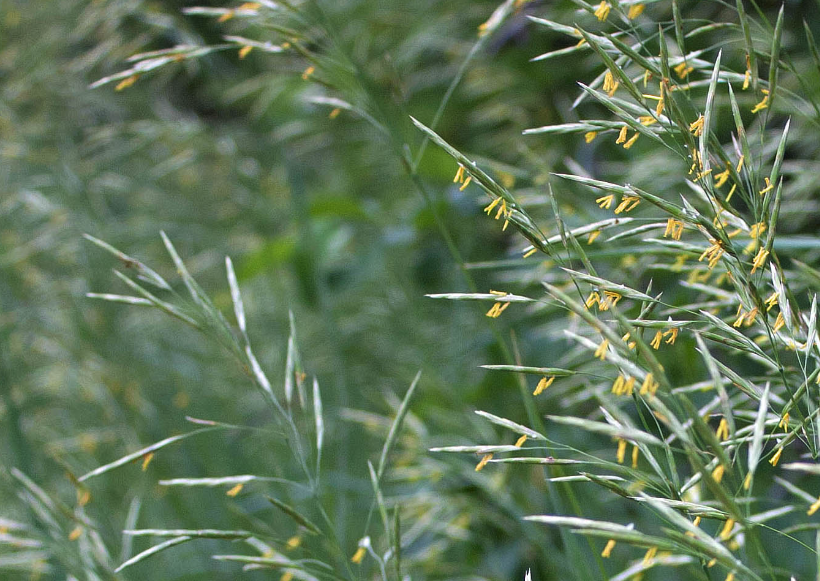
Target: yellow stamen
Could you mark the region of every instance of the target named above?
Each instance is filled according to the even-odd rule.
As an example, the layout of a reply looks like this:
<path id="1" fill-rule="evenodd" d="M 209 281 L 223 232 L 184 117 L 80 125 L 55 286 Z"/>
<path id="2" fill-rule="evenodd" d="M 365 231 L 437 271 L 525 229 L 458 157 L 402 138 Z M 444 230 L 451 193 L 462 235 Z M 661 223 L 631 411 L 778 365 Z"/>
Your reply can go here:
<path id="1" fill-rule="evenodd" d="M 590 131 L 586 133 L 585 132 L 584 138 L 586 143 L 590 143 L 595 139 L 597 135 L 597 131 Z"/>
<path id="2" fill-rule="evenodd" d="M 763 99 L 754 106 L 751 111 L 753 114 L 758 112 L 764 109 L 768 108 L 769 91 L 764 89 L 762 92 L 764 95 Z"/>
<path id="3" fill-rule="evenodd" d="M 724 474 L 725 470 L 724 466 L 722 464 L 718 464 L 716 468 L 712 471 L 712 477 L 715 481 L 719 483 L 721 481 Z"/>
<path id="4" fill-rule="evenodd" d="M 527 435 L 523 435 L 516 441 L 515 446 L 520 448 L 526 441 L 527 439 Z"/>
<path id="5" fill-rule="evenodd" d="M 630 211 L 636 207 L 640 202 L 640 198 L 636 196 L 623 196 L 620 203 L 616 208 L 614 212 L 615 214 L 626 213 Z"/>
<path id="6" fill-rule="evenodd" d="M 595 10 L 594 15 L 602 22 L 606 20 L 610 12 L 611 8 L 611 3 L 604 1 L 602 1 Z"/>
<path id="7" fill-rule="evenodd" d="M 684 226 L 683 222 L 670 217 L 667 221 L 667 225 L 663 237 L 671 236 L 675 241 L 680 240 L 683 232 Z"/>
<path id="8" fill-rule="evenodd" d="M 301 77 L 303 80 L 307 80 L 315 71 L 315 67 L 313 66 L 308 66 L 302 74 Z"/>
<path id="9" fill-rule="evenodd" d="M 77 503 L 80 507 L 84 507 L 90 502 L 91 498 L 91 493 L 88 489 L 83 490 L 77 489 Z"/>
<path id="10" fill-rule="evenodd" d="M 635 142 L 636 142 L 640 135 L 637 131 L 627 142 L 623 144 L 624 149 L 630 149 Z"/>
<path id="11" fill-rule="evenodd" d="M 724 418 L 722 418 L 716 431 L 716 437 L 722 441 L 728 440 L 729 435 L 729 429 L 727 420 Z"/>
<path id="12" fill-rule="evenodd" d="M 238 55 L 240 59 L 241 60 L 245 58 L 252 50 L 253 46 L 249 45 L 246 45 L 240 49 Z"/>
<path id="13" fill-rule="evenodd" d="M 623 464 L 627 444 L 626 440 L 620 439 L 619 438 L 618 443 L 616 456 L 618 464 Z"/>
<path id="14" fill-rule="evenodd" d="M 643 13 L 645 6 L 643 3 L 638 3 L 630 6 L 627 14 L 627 18 L 631 20 Z"/>
<path id="15" fill-rule="evenodd" d="M 640 449 L 636 446 L 638 445 L 633 445 L 632 456 L 632 463 L 631 465 L 633 469 L 636 469 L 638 464 L 639 450 Z"/>
<path id="16" fill-rule="evenodd" d="M 648 395 L 654 396 L 659 386 L 658 382 L 654 382 L 654 378 L 652 373 L 648 373 L 645 378 L 642 384 L 641 388 L 639 392 L 640 395 Z"/>
<path id="17" fill-rule="evenodd" d="M 303 541 L 300 536 L 297 535 L 290 538 L 286 543 L 287 549 L 292 550 L 299 547 Z"/>
<path id="18" fill-rule="evenodd" d="M 776 291 L 775 291 L 764 301 L 767 307 L 767 312 L 777 304 L 778 298 L 778 294 L 780 294 Z"/>
<path id="19" fill-rule="evenodd" d="M 619 374 L 614 382 L 611 390 L 613 394 L 617 395 L 621 395 L 623 393 L 624 389 L 625 380 L 623 376 Z"/>
<path id="20" fill-rule="evenodd" d="M 614 201 L 614 194 L 610 194 L 596 199 L 596 204 L 602 209 L 609 209 Z"/>
<path id="21" fill-rule="evenodd" d="M 464 181 L 460 188 L 459 187 L 459 191 L 464 191 L 472 180 L 472 176 L 468 176 Z"/>
<path id="22" fill-rule="evenodd" d="M 606 360 L 605 359 L 609 343 L 607 339 L 604 339 L 600 344 L 594 353 L 594 356 L 602 361 Z"/>
<path id="23" fill-rule="evenodd" d="M 599 229 L 592 232 L 588 235 L 588 239 L 587 244 L 590 245 L 594 242 L 597 237 L 601 234 L 601 230 Z"/>
<path id="24" fill-rule="evenodd" d="M 778 427 L 782 428 L 784 431 L 788 432 L 789 430 L 789 424 L 790 416 L 789 412 L 786 412 L 782 417 L 778 425 Z"/>
<path id="25" fill-rule="evenodd" d="M 217 22 L 222 23 L 227 21 L 234 17 L 234 11 L 232 10 L 228 10 L 228 11 L 224 13 L 218 18 Z"/>
<path id="26" fill-rule="evenodd" d="M 76 526 L 70 533 L 68 537 L 68 540 L 73 542 L 77 540 L 82 535 L 83 529 L 81 526 Z"/>
<path id="27" fill-rule="evenodd" d="M 619 132 L 618 138 L 616 140 L 616 144 L 620 144 L 625 142 L 626 140 L 628 128 L 625 124 L 624 126 L 622 126 Z"/>
<path id="28" fill-rule="evenodd" d="M 533 393 L 534 396 L 538 396 L 552 384 L 555 380 L 555 376 L 548 377 L 542 377 Z"/>
<path id="29" fill-rule="evenodd" d="M 680 79 L 684 79 L 695 69 L 692 67 L 687 65 L 686 61 L 684 61 L 679 64 L 673 69 Z"/>
<path id="30" fill-rule="evenodd" d="M 777 317 L 773 326 L 773 332 L 777 332 L 785 325 L 785 321 L 782 312 L 780 312 Z"/>
<path id="31" fill-rule="evenodd" d="M 606 70 L 602 89 L 606 92 L 608 96 L 612 97 L 616 91 L 619 86 L 619 82 L 615 80 L 614 76 L 610 70 Z"/>
<path id="32" fill-rule="evenodd" d="M 154 453 L 153 452 L 149 452 L 143 456 L 142 467 L 142 471 L 145 472 L 150 464 L 154 457 Z"/>
<path id="33" fill-rule="evenodd" d="M 453 180 L 453 183 L 462 183 L 464 179 L 464 169 L 465 169 L 463 165 L 459 164 L 457 170 L 457 171 Z M 495 199 L 499 201 L 500 198 Z"/>
<path id="34" fill-rule="evenodd" d="M 475 471 L 477 472 L 481 471 L 486 465 L 493 457 L 493 456 L 494 455 L 491 453 L 484 455 L 477 465 L 476 464 Z"/>
<path id="35" fill-rule="evenodd" d="M 783 447 L 779 447 L 776 451 L 774 455 L 769 461 L 769 462 L 772 466 L 776 466 L 781 456 L 783 451 Z"/>
<path id="36" fill-rule="evenodd" d="M 611 306 L 615 306 L 622 297 L 619 293 L 614 292 L 610 291 L 604 291 L 604 297 L 603 301 L 599 303 L 599 306 L 602 311 L 607 311 Z"/>
<path id="37" fill-rule="evenodd" d="M 704 116 L 700 115 L 696 120 L 689 125 L 689 129 L 696 138 L 702 135 L 704 123 Z"/>
<path id="38" fill-rule="evenodd" d="M 761 248 L 757 254 L 754 259 L 753 263 L 753 267 L 750 273 L 754 274 L 757 269 L 763 267 L 767 258 L 769 254 L 769 251 L 764 249 L 765 248 Z"/>
<path id="39" fill-rule="evenodd" d="M 489 205 L 485 207 L 483 211 L 489 215 L 491 214 L 493 209 L 502 201 L 502 198 L 498 197 L 493 200 Z"/>
<path id="40" fill-rule="evenodd" d="M 653 562 L 657 552 L 657 547 L 651 547 L 646 553 L 643 559 L 643 565 L 646 566 L 650 565 Z"/>
<path id="41" fill-rule="evenodd" d="M 770 183 L 769 177 L 765 177 L 764 180 L 766 185 L 765 186 L 758 194 L 763 195 L 770 191 L 774 188 L 774 185 Z"/>
<path id="42" fill-rule="evenodd" d="M 503 215 L 506 216 L 504 217 L 509 216 L 510 212 L 507 208 L 506 201 L 502 197 L 501 202 L 501 206 L 497 211 L 495 216 L 494 219 L 497 220 Z"/>
<path id="43" fill-rule="evenodd" d="M 734 572 L 729 572 L 726 577 L 725 580 L 726 581 L 734 581 L 735 577 L 735 576 Z"/>
<path id="44" fill-rule="evenodd" d="M 760 222 L 755 224 L 750 228 L 749 235 L 752 239 L 756 239 L 765 231 L 767 227 L 764 222 Z"/>
<path id="45" fill-rule="evenodd" d="M 731 174 L 730 169 L 726 169 L 726 170 L 714 176 L 715 182 L 715 187 L 719 188 L 723 186 L 729 178 Z"/>
<path id="46" fill-rule="evenodd" d="M 351 558 L 351 562 L 355 564 L 360 564 L 366 554 L 366 550 L 365 547 L 359 547 Z"/>
<path id="47" fill-rule="evenodd" d="M 720 241 L 712 239 L 711 244 L 699 257 L 699 263 L 705 259 L 708 261 L 708 266 L 710 270 L 716 265 L 724 253 L 725 252 Z"/>
<path id="48" fill-rule="evenodd" d="M 752 482 L 752 474 L 750 471 L 745 478 L 744 481 L 743 486 L 744 490 L 749 490 L 751 486 Z"/>
<path id="49" fill-rule="evenodd" d="M 496 302 L 490 310 L 486 314 L 487 317 L 493 318 L 497 318 L 508 308 L 511 303 L 508 301 L 504 302 Z"/>
<path id="50" fill-rule="evenodd" d="M 641 116 L 637 119 L 642 125 L 647 126 L 657 123 L 657 119 L 653 116 L 651 115 L 647 115 L 645 116 Z"/>
<path id="51" fill-rule="evenodd" d="M 736 189 L 737 185 L 738 184 L 733 184 L 733 185 L 728 194 L 726 200 L 727 203 L 729 203 Z"/>
<path id="52" fill-rule="evenodd" d="M 596 304 L 600 307 L 601 302 L 599 294 L 593 290 L 590 294 L 585 302 L 586 307 L 588 310 L 591 306 Z"/>
<path id="53" fill-rule="evenodd" d="M 335 108 L 328 114 L 329 119 L 334 119 L 339 116 L 341 112 L 341 108 Z"/>
<path id="54" fill-rule="evenodd" d="M 606 544 L 600 556 L 604 558 L 609 558 L 613 549 L 616 545 L 616 541 L 612 539 L 609 539 Z"/>
<path id="55" fill-rule="evenodd" d="M 745 313 L 744 313 L 742 304 L 738 306 L 736 314 L 736 318 L 733 323 L 733 327 L 739 328 L 742 324 L 745 318 Z"/>
<path id="56" fill-rule="evenodd" d="M 134 85 L 138 78 L 138 75 L 132 75 L 124 79 L 117 84 L 114 91 L 121 91 Z"/>
<path id="57" fill-rule="evenodd" d="M 533 255 L 537 252 L 537 248 L 532 247 L 531 249 L 524 253 L 523 258 L 528 258 Z"/>
<path id="58" fill-rule="evenodd" d="M 807 512 L 807 515 L 811 516 L 812 515 L 819 509 L 820 509 L 820 498 L 817 498 L 819 499 L 812 504 Z"/>
<path id="59" fill-rule="evenodd" d="M 676 327 L 673 327 L 663 333 L 663 337 L 667 337 L 665 343 L 669 345 L 673 345 L 674 344 L 680 330 Z"/>
<path id="60" fill-rule="evenodd" d="M 660 346 L 663 334 L 662 331 L 658 330 L 650 344 L 655 350 L 658 350 Z"/>
<path id="61" fill-rule="evenodd" d="M 695 179 L 694 177 L 694 181 L 698 181 L 704 177 L 707 176 L 713 172 L 713 168 L 711 168 L 707 170 L 702 172 L 697 173 Z"/>
<path id="62" fill-rule="evenodd" d="M 241 490 L 243 489 L 244 485 L 243 483 L 239 483 L 226 492 L 226 495 L 230 497 L 234 497 L 238 495 Z"/>

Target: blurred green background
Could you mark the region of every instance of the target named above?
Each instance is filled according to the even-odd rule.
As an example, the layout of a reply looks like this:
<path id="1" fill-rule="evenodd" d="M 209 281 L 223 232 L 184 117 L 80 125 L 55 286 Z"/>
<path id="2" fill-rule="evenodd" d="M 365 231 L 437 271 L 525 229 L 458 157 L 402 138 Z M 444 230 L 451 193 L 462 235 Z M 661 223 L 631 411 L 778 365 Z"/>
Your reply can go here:
<path id="1" fill-rule="evenodd" d="M 291 310 L 306 371 L 322 385 L 329 426 L 325 468 L 334 490 L 325 500 L 344 546 L 355 548 L 371 500 L 366 461 L 377 456 L 399 402 L 418 369 L 423 375 L 389 478 L 390 501 L 399 504 L 414 538 L 406 553 L 415 579 L 521 579 L 529 566 L 538 580 L 567 578 L 574 567 L 557 532 L 521 523 L 520 516 L 565 509 L 548 491 L 541 470 L 510 470 L 470 476 L 464 460 L 427 455 L 433 445 L 494 441 L 500 437 L 469 412 L 477 408 L 526 422 L 518 386 L 506 376 L 487 373 L 478 365 L 503 362 L 497 338 L 534 364 L 548 365 L 566 348 L 554 331 L 564 323 L 511 310 L 498 322 L 484 317 L 485 304 L 432 301 L 424 293 L 471 290 L 441 231 L 446 229 L 480 291 L 533 289 L 548 270 L 544 264 L 523 272 L 494 261 L 519 258 L 525 240 L 482 215 L 483 199 L 451 182 L 457 165 L 435 147 L 429 147 L 418 171 L 430 197 L 422 197 L 403 166 L 394 139 L 420 146 L 407 114 L 428 123 L 477 39 L 477 28 L 499 4 L 484 0 L 346 1 L 321 2 L 339 44 L 366 74 L 393 133 L 393 141 L 348 110 L 331 119 L 330 108 L 310 99 L 337 95 L 302 74 L 308 63 L 298 53 L 220 52 L 165 67 L 118 93 L 111 84 L 91 91 L 89 83 L 123 69 L 132 54 L 184 44 L 214 44 L 227 33 L 280 43 L 280 33 L 235 19 L 223 22 L 180 12 L 189 2 L 117 0 L 4 1 L 0 15 L 0 456 L 6 470 L 16 467 L 69 507 L 77 503 L 69 471 L 78 475 L 155 441 L 191 429 L 185 415 L 257 426 L 268 421 L 260 399 L 237 366 L 202 335 L 152 310 L 92 301 L 85 292 L 126 292 L 111 271 L 124 266 L 82 238 L 84 232 L 104 240 L 176 280 L 158 233 L 166 232 L 199 282 L 229 316 L 230 300 L 222 259 L 232 256 L 245 299 L 251 339 L 264 367 L 281 390 Z M 528 59 L 571 43 L 528 22 L 527 12 L 569 24 L 581 17 L 572 2 L 531 2 L 483 44 L 447 106 L 437 131 L 460 149 L 477 157 L 509 184 L 535 217 L 545 223 L 552 214 L 544 188 L 550 173 L 576 163 L 620 174 L 620 159 L 584 147 L 577 137 L 521 137 L 526 128 L 575 120 L 576 83 L 599 73 L 592 55 L 539 64 Z M 162 528 L 266 527 L 287 539 L 296 527 L 250 494 L 228 499 L 220 489 L 170 489 L 156 485 L 163 478 L 245 474 L 284 475 L 282 445 L 265 435 L 200 436 L 159 453 L 145 472 L 132 465 L 94 480 L 87 509 L 118 562 L 128 512 L 139 502 L 138 526 Z M 53 527 L 28 511 L 18 483 L 5 473 L 0 488 L 0 516 L 27 524 L 44 578 L 94 578 L 65 518 Z M 127 579 L 234 579 L 239 568 L 209 559 L 219 543 L 199 542 L 173 549 L 122 574 Z M 18 568 L 11 555 L 21 548 L 4 546 L 0 553 L 0 578 L 32 578 L 25 561 Z M 568 192 L 558 198 L 567 221 L 579 211 L 586 220 L 597 209 Z M 811 231 L 817 220 L 795 211 L 792 231 Z M 791 3 L 792 15 L 817 16 L 814 2 Z M 712 2 L 697 17 L 719 19 L 728 9 Z M 661 2 L 647 10 L 667 18 L 670 7 Z M 665 170 L 643 166 L 629 169 L 641 176 Z M 542 414 L 559 400 L 544 400 Z"/>

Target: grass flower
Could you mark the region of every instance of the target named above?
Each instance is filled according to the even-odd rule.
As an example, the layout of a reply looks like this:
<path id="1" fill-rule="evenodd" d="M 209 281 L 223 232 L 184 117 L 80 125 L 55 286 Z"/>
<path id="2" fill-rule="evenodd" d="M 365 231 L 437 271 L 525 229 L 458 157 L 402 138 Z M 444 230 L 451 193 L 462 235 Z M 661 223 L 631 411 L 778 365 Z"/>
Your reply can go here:
<path id="1" fill-rule="evenodd" d="M 602 1 L 597 7 L 594 12 L 594 14 L 600 22 L 606 21 L 610 13 L 611 8 L 611 4 L 606 1 Z"/>
<path id="2" fill-rule="evenodd" d="M 548 378 L 543 376 L 539 381 L 533 393 L 534 396 L 538 396 L 551 385 L 555 381 L 555 376 L 551 376 Z"/>
<path id="3" fill-rule="evenodd" d="M 630 6 L 627 13 L 627 18 L 631 20 L 637 17 L 643 13 L 645 6 L 643 3 L 635 3 Z"/>

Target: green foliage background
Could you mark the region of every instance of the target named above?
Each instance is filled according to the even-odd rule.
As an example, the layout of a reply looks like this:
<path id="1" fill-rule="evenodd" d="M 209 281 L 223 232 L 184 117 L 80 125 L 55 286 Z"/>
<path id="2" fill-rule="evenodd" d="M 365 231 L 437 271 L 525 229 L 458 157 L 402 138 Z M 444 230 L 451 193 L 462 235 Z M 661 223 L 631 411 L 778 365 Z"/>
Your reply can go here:
<path id="1" fill-rule="evenodd" d="M 0 450 L 4 471 L 0 486 L 1 516 L 24 524 L 37 547 L 2 546 L 1 578 L 32 579 L 31 563 L 43 562 L 41 578 L 115 579 L 95 561 L 93 548 L 68 538 L 77 523 L 65 514 L 51 522 L 30 510 L 10 468 L 16 467 L 68 508 L 77 504 L 72 478 L 156 441 L 191 429 L 185 415 L 259 427 L 269 420 L 261 398 L 221 346 L 156 311 L 89 300 L 86 292 L 125 292 L 110 269 L 129 269 L 81 237 L 83 232 L 102 239 L 176 281 L 158 232 L 166 232 L 203 288 L 228 317 L 232 307 L 222 259 L 232 257 L 245 301 L 251 340 L 264 368 L 281 391 L 292 310 L 304 368 L 321 386 L 328 424 L 323 503 L 337 525 L 340 544 L 353 554 L 372 500 L 366 460 L 376 460 L 401 399 L 419 369 L 423 375 L 384 483 L 390 506 L 398 505 L 412 538 L 406 549 L 406 572 L 414 579 L 521 579 L 530 567 L 536 580 L 600 577 L 597 543 L 520 520 L 527 514 L 572 513 L 572 502 L 546 481 L 543 468 L 500 467 L 474 474 L 472 458 L 429 454 L 436 445 L 513 441 L 470 412 L 478 408 L 527 424 L 518 382 L 478 366 L 506 362 L 500 343 L 523 361 L 546 366 L 578 357 L 561 335 L 565 313 L 511 308 L 498 321 L 485 318 L 486 303 L 433 301 L 424 294 L 473 290 L 443 236 L 449 235 L 477 289 L 539 292 L 541 279 L 561 277 L 550 262 L 522 265 L 523 238 L 481 214 L 483 199 L 451 182 L 457 164 L 431 144 L 417 170 L 425 199 L 402 164 L 404 142 L 416 153 L 422 140 L 408 115 L 429 123 L 477 39 L 477 28 L 497 7 L 498 1 L 320 1 L 338 49 L 360 68 L 372 92 L 361 97 L 382 113 L 390 137 L 347 110 L 334 119 L 314 98 L 338 96 L 318 79 L 302 80 L 307 61 L 296 50 L 274 55 L 255 50 L 242 60 L 230 49 L 163 67 L 122 91 L 88 84 L 123 69 L 132 54 L 184 44 L 215 44 L 225 33 L 280 43 L 281 35 L 259 24 L 182 14 L 187 2 L 115 0 L 5 1 L 0 12 Z M 551 173 L 584 170 L 667 192 L 684 173 L 643 142 L 628 153 L 612 144 L 588 147 L 579 135 L 520 135 L 527 128 L 574 121 L 578 81 L 589 83 L 602 69 L 592 52 L 539 63 L 529 59 L 573 43 L 527 20 L 526 13 L 568 24 L 591 21 L 574 2 L 530 2 L 480 46 L 445 109 L 436 132 L 514 186 L 518 198 L 551 236 L 557 232 L 546 187 Z M 285 444 L 268 433 L 222 432 L 195 437 L 158 453 L 144 473 L 134 464 L 95 479 L 87 508 L 116 564 L 149 544 L 121 537 L 131 512 L 142 528 L 261 528 L 283 540 L 299 529 L 252 491 L 228 498 L 222 489 L 162 488 L 159 479 L 247 474 L 292 477 Z M 817 224 L 815 114 L 809 110 L 795 137 L 794 195 L 781 213 L 779 233 L 814 237 Z M 123 579 L 234 579 L 240 567 L 209 558 L 227 550 L 223 541 L 200 541 L 169 550 L 120 574 Z M 791 2 L 783 44 L 799 75 L 782 75 L 782 86 L 820 96 L 820 79 L 799 24 L 804 17 L 819 35 L 817 4 Z M 555 193 L 563 219 L 574 226 L 604 218 L 589 196 L 563 184 Z M 574 501 L 608 520 L 640 522 L 643 514 L 583 485 Z M 708 379 L 691 341 L 663 362 L 682 384 Z M 646 281 L 647 256 L 636 264 L 605 248 L 596 258 L 601 271 Z M 681 5 L 693 24 L 736 20 L 732 5 L 683 1 Z M 796 557 L 773 550 L 778 565 L 806 575 L 816 567 L 809 552 Z M 541 417 L 571 403 L 571 396 L 549 395 L 536 402 Z M 655 21 L 671 19 L 671 2 L 656 2 L 646 9 Z M 612 446 L 602 439 L 575 434 L 575 448 Z M 817 264 L 818 244 L 800 247 L 802 262 Z M 704 48 L 719 44 L 719 30 L 693 40 Z M 760 14 L 773 22 L 779 5 L 762 1 Z M 249 579 L 279 578 L 279 572 L 244 572 Z M 674 285 L 656 274 L 655 288 Z M 670 568 L 646 576 L 668 579 Z M 735 50 L 734 70 L 744 70 Z M 809 477 L 806 490 L 819 491 Z"/>

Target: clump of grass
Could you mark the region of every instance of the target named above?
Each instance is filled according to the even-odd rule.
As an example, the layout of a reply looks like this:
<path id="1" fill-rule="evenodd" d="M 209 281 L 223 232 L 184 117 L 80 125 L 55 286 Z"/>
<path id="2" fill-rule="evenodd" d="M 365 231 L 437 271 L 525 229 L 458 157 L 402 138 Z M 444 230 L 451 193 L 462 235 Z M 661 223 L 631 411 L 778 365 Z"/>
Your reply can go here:
<path id="1" fill-rule="evenodd" d="M 605 115 L 527 130 L 528 135 L 576 134 L 590 149 L 603 139 L 624 147 L 619 157 L 628 168 L 615 176 L 639 175 L 641 165 L 654 164 L 638 183 L 607 180 L 584 173 L 554 173 L 549 197 L 559 200 L 565 188 L 614 217 L 573 228 L 554 205 L 559 234 L 550 238 L 532 230 L 525 210 L 472 162 L 423 125 L 418 126 L 451 155 L 489 196 L 491 204 L 527 238 L 524 257 L 543 252 L 554 270 L 542 283 L 546 296 L 528 296 L 510 283 L 513 293 L 436 295 L 441 298 L 484 300 L 497 304 L 486 315 L 495 318 L 511 303 L 532 303 L 540 311 L 566 313 L 565 335 L 573 348 L 533 364 L 487 366 L 492 369 L 540 377 L 532 396 L 548 391 L 552 403 L 562 401 L 561 412 L 547 414 L 547 428 L 538 430 L 480 411 L 487 419 L 521 436 L 514 445 L 436 447 L 435 452 L 469 452 L 483 455 L 475 470 L 495 465 L 527 463 L 569 467 L 572 475 L 552 474 L 551 481 L 596 486 L 640 512 L 641 524 L 614 522 L 595 509 L 569 514 L 533 515 L 525 518 L 600 540 L 599 557 L 627 565 L 614 578 L 627 579 L 662 566 L 681 568 L 687 578 L 761 579 L 788 576 L 788 566 L 769 549 L 782 539 L 811 558 L 820 537 L 805 539 L 795 531 L 816 531 L 811 519 L 820 502 L 795 484 L 794 472 L 818 473 L 815 464 L 788 460 L 817 457 L 818 360 L 815 293 L 805 274 L 814 270 L 796 260 L 795 240 L 781 233 L 783 207 L 800 208 L 802 192 L 789 193 L 795 177 L 784 172 L 786 152 L 796 133 L 812 132 L 817 123 L 816 95 L 790 91 L 780 77 L 793 72 L 792 84 L 802 77 L 783 52 L 784 9 L 773 24 L 747 16 L 740 2 L 727 22 L 701 23 L 684 19 L 676 2 L 669 20 L 652 21 L 641 3 L 600 3 L 574 26 L 534 17 L 535 24 L 577 40 L 574 46 L 541 55 L 537 60 L 564 58 L 568 54 L 593 53 L 602 71 L 590 82 L 580 81 L 581 91 L 573 106 L 596 101 Z M 581 431 L 610 439 L 611 446 L 590 445 Z M 623 252 L 628 277 L 606 253 Z M 676 364 L 689 366 L 693 383 L 682 382 Z"/>
<path id="2" fill-rule="evenodd" d="M 529 18 L 536 29 L 570 38 L 569 45 L 534 58 L 540 67 L 568 58 L 584 59 L 580 89 L 566 116 L 578 119 L 526 130 L 521 142 L 570 135 L 577 141 L 578 160 L 567 159 L 541 183 L 539 162 L 523 158 L 518 172 L 532 179 L 532 188 L 517 188 L 511 173 L 461 150 L 437 132 L 448 102 L 472 60 L 527 2 L 507 0 L 478 29 L 476 42 L 430 120 L 418 119 L 379 88 L 339 41 L 319 3 L 247 3 L 235 8 L 193 8 L 188 13 L 223 21 L 246 19 L 281 37 L 276 43 L 230 34 L 216 47 L 185 47 L 137 55 L 131 68 L 94 83 L 126 90 L 153 70 L 217 51 L 284 53 L 303 59 L 302 79 L 327 91 L 310 100 L 329 109 L 331 118 L 350 111 L 374 127 L 430 210 L 464 279 L 464 292 L 436 293 L 431 298 L 484 302 L 500 360 L 487 362 L 488 373 L 514 375 L 522 400 L 514 420 L 480 409 L 479 418 L 507 434 L 496 441 L 433 447 L 432 452 L 479 455 L 461 476 L 525 513 L 525 522 L 560 527 L 564 577 L 631 579 L 655 569 L 686 579 L 777 579 L 815 568 L 820 536 L 810 518 L 820 505 L 814 492 L 820 434 L 817 429 L 820 347 L 816 327 L 817 239 L 792 235 L 808 223 L 800 215 L 815 193 L 798 151 L 812 152 L 820 105 L 803 72 L 807 59 L 794 63 L 784 48 L 789 26 L 783 8 L 771 24 L 761 10 L 752 18 L 742 4 L 655 2 L 576 2 L 575 21 L 559 22 L 545 14 Z M 276 496 L 269 501 L 300 527 L 301 535 L 276 542 L 253 530 L 139 529 L 128 534 L 168 539 L 120 563 L 120 570 L 178 544 L 202 537 L 244 542 L 259 555 L 217 555 L 250 568 L 273 567 L 299 578 L 355 578 L 350 566 L 369 555 L 376 576 L 402 579 L 402 541 L 398 509 L 391 518 L 382 488 L 387 459 L 417 382 L 410 387 L 390 430 L 378 464 L 369 466 L 374 502 L 354 551 L 334 539 L 335 525 L 320 502 L 323 417 L 319 384 L 306 382 L 292 331 L 283 394 L 276 393 L 251 348 L 240 291 L 230 260 L 225 262 L 236 324 L 231 326 L 188 272 L 168 238 L 163 239 L 189 295 L 184 302 L 156 272 L 98 240 L 92 240 L 134 268 L 138 280 L 119 275 L 135 294 L 93 297 L 158 309 L 206 333 L 237 361 L 268 403 L 275 432 L 287 443 L 295 475 L 281 482 L 264 475 L 218 475 L 162 481 L 165 486 L 225 487 L 230 497 L 259 482 L 302 491 L 303 508 Z M 515 258 L 479 266 L 465 262 L 419 170 L 430 142 L 451 157 L 456 188 L 476 196 L 480 208 L 515 240 Z M 77 478 L 78 485 L 132 461 L 148 461 L 165 446 L 207 430 L 242 430 L 237 426 L 191 418 L 201 428 L 160 441 Z M 523 467 L 545 477 L 554 513 L 533 515 L 528 503 L 543 490 L 539 484 L 511 482 Z M 515 333 L 510 340 L 498 329 L 512 319 L 526 333 L 548 335 L 551 351 L 527 349 Z M 499 285 L 482 292 L 474 272 L 480 267 L 495 269 Z M 781 542 L 805 555 L 793 566 L 772 548 Z M 295 560 L 284 555 L 289 545 L 305 545 L 311 558 Z M 814 67 L 820 63 L 809 26 L 805 38 Z M 382 521 L 377 542 L 368 537 L 372 518 Z M 505 488 L 525 491 L 524 499 L 507 497 Z M 487 484 L 491 471 L 501 475 L 495 488 Z M 586 547 L 567 532 L 587 536 Z"/>
<path id="3" fill-rule="evenodd" d="M 172 478 L 160 481 L 162 487 L 223 487 L 228 497 L 234 498 L 248 488 L 278 488 L 277 497 L 266 495 L 267 501 L 298 526 L 298 532 L 285 541 L 265 530 L 173 529 L 140 529 L 124 531 L 130 537 L 146 536 L 165 540 L 124 560 L 113 572 L 117 573 L 171 547 L 197 539 L 241 540 L 258 554 L 213 554 L 215 560 L 242 563 L 245 570 L 276 569 L 288 578 L 350 578 L 354 576 L 352 567 L 361 563 L 366 555 L 373 558 L 385 579 L 387 567 L 401 576 L 400 517 L 397 508 L 390 516 L 380 489 L 390 454 L 409 409 L 409 403 L 421 377 L 419 373 L 408 389 L 393 421 L 376 465 L 368 463 L 373 495 L 371 510 L 364 522 L 362 535 L 355 552 L 342 545 L 336 533 L 337 527 L 326 510 L 322 500 L 326 488 L 335 485 L 323 478 L 322 453 L 325 436 L 325 417 L 319 384 L 315 377 L 310 382 L 302 366 L 296 339 L 296 326 L 292 315 L 282 394 L 277 394 L 252 349 L 247 330 L 245 310 L 232 261 L 226 257 L 225 266 L 236 325 L 230 324 L 191 275 L 168 237 L 163 233 L 163 241 L 188 294 L 186 301 L 156 271 L 98 239 L 87 235 L 88 240 L 111 253 L 132 270 L 137 281 L 115 270 L 117 276 L 133 291 L 132 295 L 89 293 L 90 298 L 160 310 L 193 327 L 221 345 L 241 367 L 268 404 L 271 422 L 263 431 L 285 442 L 291 455 L 287 477 L 251 474 Z M 167 438 L 99 467 L 76 479 L 78 489 L 84 489 L 90 480 L 134 462 L 141 462 L 144 471 L 161 449 L 190 437 L 214 431 L 246 431 L 260 428 L 228 424 L 217 420 L 185 417 L 197 429 Z M 369 530 L 374 511 L 381 519 L 384 530 L 372 539 Z M 300 547 L 310 558 L 293 559 L 287 552 Z M 290 498 L 300 499 L 307 509 L 291 505 Z M 169 295 L 167 300 L 159 297 L 158 292 Z"/>

